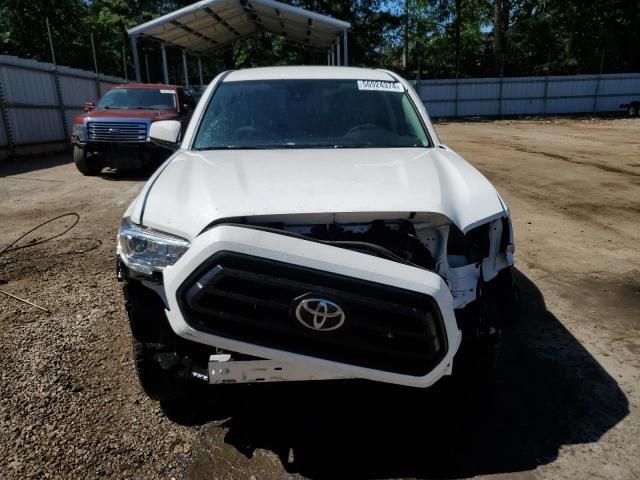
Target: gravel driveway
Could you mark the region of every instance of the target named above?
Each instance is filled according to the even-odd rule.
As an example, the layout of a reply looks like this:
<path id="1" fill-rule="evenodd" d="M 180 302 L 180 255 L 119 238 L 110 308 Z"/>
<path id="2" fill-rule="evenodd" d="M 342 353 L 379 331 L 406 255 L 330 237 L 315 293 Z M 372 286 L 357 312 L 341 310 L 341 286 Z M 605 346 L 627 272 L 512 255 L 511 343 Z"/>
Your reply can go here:
<path id="1" fill-rule="evenodd" d="M 79 215 L 78 223 L 65 234 L 44 243 L 0 253 L 0 289 L 50 310 L 50 314 L 0 294 L 0 479 L 49 478 L 256 478 L 457 477 L 634 479 L 640 476 L 640 120 L 547 119 L 442 123 L 435 125 L 444 141 L 470 161 L 494 182 L 512 208 L 516 236 L 518 279 L 524 302 L 524 317 L 506 337 L 492 393 L 487 396 L 455 395 L 437 388 L 424 391 L 358 382 L 345 382 L 244 386 L 221 397 L 216 391 L 181 408 L 169 408 L 148 400 L 140 391 L 132 367 L 129 333 L 114 263 L 116 229 L 123 211 L 144 184 L 144 178 L 111 171 L 98 178 L 82 177 L 64 155 L 0 165 L 0 251 L 22 233 L 51 218 L 73 211 Z M 66 216 L 41 228 L 17 245 L 37 242 L 71 227 L 76 217 Z"/>

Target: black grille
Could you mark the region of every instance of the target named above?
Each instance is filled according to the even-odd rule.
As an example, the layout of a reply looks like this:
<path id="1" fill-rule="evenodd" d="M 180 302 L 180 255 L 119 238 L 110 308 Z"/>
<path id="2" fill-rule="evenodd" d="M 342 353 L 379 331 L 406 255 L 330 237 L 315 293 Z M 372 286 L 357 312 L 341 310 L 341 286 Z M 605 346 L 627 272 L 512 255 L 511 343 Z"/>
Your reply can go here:
<path id="1" fill-rule="evenodd" d="M 147 133 L 147 124 L 135 122 L 87 122 L 88 132 L 88 136 L 89 140 L 96 141 L 121 142 L 142 142 L 146 141 Z"/>
<path id="2" fill-rule="evenodd" d="M 262 258 L 229 252 L 218 252 L 182 284 L 178 291 L 179 304 L 186 322 L 195 329 L 227 338 L 344 363 L 403 374 L 422 376 L 431 371 L 447 352 L 446 336 L 437 304 L 430 296 L 371 282 Z M 344 326 L 333 332 L 322 332 L 309 329 L 300 324 L 292 313 L 298 298 L 308 294 L 328 299 L 340 305 L 347 314 Z"/>

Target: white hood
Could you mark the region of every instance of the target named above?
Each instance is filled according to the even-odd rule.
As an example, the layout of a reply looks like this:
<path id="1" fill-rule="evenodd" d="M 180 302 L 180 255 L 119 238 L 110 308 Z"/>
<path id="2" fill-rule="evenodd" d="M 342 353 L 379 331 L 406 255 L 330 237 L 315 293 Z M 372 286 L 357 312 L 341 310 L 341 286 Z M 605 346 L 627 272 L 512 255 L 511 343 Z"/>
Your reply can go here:
<path id="1" fill-rule="evenodd" d="M 350 213 L 364 213 L 399 214 L 394 218 L 407 218 L 411 212 L 430 212 L 445 215 L 464 232 L 480 224 L 504 214 L 504 208 L 495 190 L 486 178 L 454 152 L 438 148 L 399 148 L 395 149 L 307 149 L 180 151 L 147 184 L 132 211 L 135 220 L 147 226 L 193 240 L 212 221 L 224 218 L 292 214 L 329 214 L 344 218 Z"/>

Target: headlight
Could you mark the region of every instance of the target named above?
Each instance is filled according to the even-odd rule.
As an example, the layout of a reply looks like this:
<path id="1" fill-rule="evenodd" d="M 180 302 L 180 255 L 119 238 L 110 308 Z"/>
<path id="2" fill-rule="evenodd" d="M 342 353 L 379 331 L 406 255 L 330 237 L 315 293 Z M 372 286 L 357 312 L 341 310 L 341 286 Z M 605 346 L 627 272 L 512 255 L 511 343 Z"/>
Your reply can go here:
<path id="1" fill-rule="evenodd" d="M 84 124 L 74 124 L 73 127 L 73 136 L 75 136 L 81 141 L 86 141 L 87 139 L 87 133 Z"/>
<path id="2" fill-rule="evenodd" d="M 190 244 L 187 240 L 155 230 L 139 226 L 133 223 L 129 218 L 124 218 L 118 233 L 118 253 L 127 267 L 137 272 L 149 275 L 155 272 L 162 271 L 165 267 L 173 265 L 188 249 Z"/>

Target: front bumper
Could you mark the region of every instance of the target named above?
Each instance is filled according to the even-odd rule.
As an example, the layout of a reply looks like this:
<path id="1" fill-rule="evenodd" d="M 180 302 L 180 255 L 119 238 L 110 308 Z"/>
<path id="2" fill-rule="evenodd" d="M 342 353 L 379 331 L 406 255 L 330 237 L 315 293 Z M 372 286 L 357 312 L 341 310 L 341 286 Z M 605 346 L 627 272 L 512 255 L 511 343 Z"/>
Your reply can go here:
<path id="1" fill-rule="evenodd" d="M 100 142 L 91 141 L 85 142 L 81 142 L 72 137 L 72 144 L 84 150 L 93 155 L 97 154 L 104 165 L 114 168 L 142 168 L 146 163 L 153 162 L 160 163 L 165 157 L 169 155 L 169 151 L 147 141 L 135 142 L 125 142 L 121 143 L 104 141 Z"/>
<path id="2" fill-rule="evenodd" d="M 300 372 L 311 372 L 308 379 L 327 378 L 358 378 L 417 387 L 429 387 L 443 376 L 451 374 L 453 358 L 460 344 L 461 334 L 456 324 L 451 293 L 443 280 L 434 273 L 361 253 L 275 233 L 234 226 L 218 226 L 193 239 L 191 247 L 175 265 L 164 270 L 164 285 L 168 307 L 167 317 L 174 332 L 184 339 L 215 347 L 293 366 Z M 318 293 L 344 299 L 349 306 L 346 323 L 352 320 L 361 324 L 329 337 L 326 332 L 303 332 L 288 315 L 268 317 L 269 322 L 278 322 L 279 334 L 259 335 L 260 328 L 270 329 L 273 325 L 260 323 L 263 319 L 248 312 L 220 312 L 215 305 L 208 311 L 206 307 L 195 313 L 187 292 L 223 270 L 233 286 L 239 278 L 246 282 L 243 270 L 251 270 L 254 291 L 248 304 L 254 308 L 280 308 L 271 299 L 299 293 Z M 408 338 L 409 345 L 416 345 L 413 338 L 404 331 L 395 331 L 394 322 L 416 321 L 422 314 L 421 306 L 430 311 L 432 326 L 438 324 L 438 356 L 421 359 L 419 351 L 411 352 L 424 365 L 414 371 L 400 352 L 387 350 L 382 336 L 373 336 L 353 351 L 353 341 L 359 328 L 366 328 L 366 315 L 374 315 L 377 326 L 389 330 L 390 345 L 396 344 L 395 335 Z M 389 310 L 391 299 L 388 295 L 398 296 L 406 306 L 399 306 L 397 316 Z M 381 300 L 375 305 L 363 305 L 369 298 Z M 247 297 L 233 292 L 235 300 Z M 397 363 L 398 356 L 403 357 L 403 364 Z M 295 376 L 297 380 L 306 378 L 303 374 Z M 217 328 L 224 324 L 234 328 Z"/>

